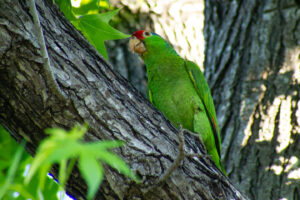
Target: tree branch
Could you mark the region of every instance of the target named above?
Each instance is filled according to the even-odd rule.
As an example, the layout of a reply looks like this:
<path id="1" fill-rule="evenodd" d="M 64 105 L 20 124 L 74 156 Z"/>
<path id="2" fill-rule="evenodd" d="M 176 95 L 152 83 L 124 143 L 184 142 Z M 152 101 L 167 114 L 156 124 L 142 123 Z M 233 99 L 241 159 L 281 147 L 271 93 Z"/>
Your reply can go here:
<path id="1" fill-rule="evenodd" d="M 26 151 L 34 155 L 40 141 L 45 137 L 44 129 L 48 127 L 56 127 L 71 128 L 77 123 L 87 122 L 90 126 L 89 132 L 85 136 L 86 141 L 113 139 L 125 141 L 127 145 L 122 148 L 115 150 L 143 180 L 143 184 L 136 184 L 109 167 L 105 169 L 106 179 L 102 184 L 96 199 L 174 199 L 175 195 L 179 199 L 246 199 L 213 164 L 210 160 L 199 158 L 185 158 L 181 166 L 176 169 L 166 181 L 163 187 L 157 189 L 161 192 L 145 193 L 145 189 L 150 185 L 155 183 L 164 172 L 169 169 L 178 154 L 177 130 L 146 100 L 123 78 L 111 70 L 110 66 L 82 36 L 62 15 L 52 1 L 39 1 L 37 5 L 47 47 L 52 64 L 52 70 L 55 80 L 51 83 L 57 83 L 62 94 L 68 97 L 69 104 L 66 99 L 53 94 L 47 73 L 42 73 L 45 64 L 43 55 L 38 48 L 39 40 L 37 34 L 33 31 L 35 26 L 28 11 L 28 5 L 26 1 L 15 1 L 0 2 L 0 38 L 5 38 L 0 51 L 0 123 L 19 141 L 24 137 L 27 141 Z M 85 196 L 86 186 L 75 168 L 67 185 L 67 192 L 77 198 Z M 189 135 L 185 135 L 185 152 L 196 154 L 203 154 L 204 150 L 200 142 Z"/>

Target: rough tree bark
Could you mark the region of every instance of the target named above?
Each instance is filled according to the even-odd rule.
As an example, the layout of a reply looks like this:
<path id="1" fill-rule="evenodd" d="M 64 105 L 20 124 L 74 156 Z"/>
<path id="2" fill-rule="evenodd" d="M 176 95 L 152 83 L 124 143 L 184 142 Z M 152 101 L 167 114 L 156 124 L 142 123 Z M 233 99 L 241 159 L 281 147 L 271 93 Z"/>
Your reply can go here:
<path id="1" fill-rule="evenodd" d="M 205 5 L 205 27 L 204 31 L 206 44 L 205 63 L 206 75 L 212 89 L 223 139 L 222 149 L 225 166 L 231 180 L 252 199 L 300 199 L 300 84 L 300 4 L 293 0 L 243 1 L 226 1 L 206 0 Z"/>
<path id="2" fill-rule="evenodd" d="M 206 40 L 205 65 L 205 74 L 212 89 L 223 140 L 222 146 L 223 158 L 227 170 L 232 181 L 252 199 L 300 199 L 300 152 L 299 148 L 300 116 L 299 96 L 300 66 L 299 54 L 300 36 L 300 9 L 298 1 L 289 0 L 283 1 L 270 0 L 266 1 L 235 1 L 207 0 L 205 7 L 205 27 L 204 31 Z M 202 55 L 197 47 L 201 49 L 202 38 L 199 34 L 202 28 L 201 23 L 202 2 L 198 0 L 180 0 L 166 1 L 146 0 L 144 4 L 139 4 L 125 0 L 121 0 L 122 4 L 138 14 L 144 27 L 138 23 L 134 23 L 135 29 L 128 32 L 143 28 L 147 25 L 154 28 L 154 31 L 170 41 L 181 55 L 197 62 L 201 66 Z M 133 71 L 129 67 L 126 74 L 119 71 L 126 77 L 131 77 L 127 73 Z M 134 73 L 138 73 L 142 68 L 137 67 Z M 135 85 L 143 81 L 131 81 Z M 127 57 L 119 57 L 124 61 Z M 142 84 L 136 88 L 143 88 Z"/>
<path id="3" fill-rule="evenodd" d="M 148 193 L 145 193 L 149 185 L 153 184 L 171 165 L 178 153 L 177 130 L 144 98 L 123 78 L 112 71 L 109 65 L 65 19 L 51 0 L 37 1 L 38 9 L 47 45 L 54 81 L 48 73 L 43 64 L 45 60 L 41 56 L 32 17 L 29 13 L 28 2 L 21 0 L 5 0 L 0 2 L 0 122 L 18 142 L 24 138 L 27 142 L 26 148 L 33 156 L 40 141 L 45 137 L 43 130 L 48 127 L 61 127 L 69 129 L 77 123 L 89 122 L 90 127 L 89 132 L 84 136 L 87 141 L 110 139 L 117 139 L 125 141 L 127 145 L 115 151 L 117 152 L 143 180 L 143 184 L 138 185 L 110 168 L 105 169 L 106 178 L 98 192 L 96 199 L 246 199 L 235 188 L 206 157 L 194 158 L 186 157 L 183 161 L 181 166 L 174 171 L 164 185 Z M 75 170 L 71 176 L 67 188 L 68 193 L 77 198 L 85 196 L 86 186 Z M 203 148 L 199 142 L 189 135 L 185 135 L 185 152 L 203 154 Z M 59 85 L 59 90 L 53 89 L 52 83 Z"/>

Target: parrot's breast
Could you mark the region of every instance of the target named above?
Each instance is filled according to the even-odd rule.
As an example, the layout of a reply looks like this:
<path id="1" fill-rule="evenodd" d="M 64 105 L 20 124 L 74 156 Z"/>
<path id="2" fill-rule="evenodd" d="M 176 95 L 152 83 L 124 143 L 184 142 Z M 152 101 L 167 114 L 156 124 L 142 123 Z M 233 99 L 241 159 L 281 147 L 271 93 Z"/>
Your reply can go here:
<path id="1" fill-rule="evenodd" d="M 182 70 L 182 73 L 177 72 L 169 73 L 168 75 L 163 73 L 156 74 L 149 82 L 149 90 L 151 91 L 152 101 L 156 108 L 160 110 L 176 127 L 179 123 L 185 128 L 194 131 L 193 125 L 193 121 L 195 109 L 196 105 L 200 104 L 200 99 L 193 85 L 186 72 Z"/>

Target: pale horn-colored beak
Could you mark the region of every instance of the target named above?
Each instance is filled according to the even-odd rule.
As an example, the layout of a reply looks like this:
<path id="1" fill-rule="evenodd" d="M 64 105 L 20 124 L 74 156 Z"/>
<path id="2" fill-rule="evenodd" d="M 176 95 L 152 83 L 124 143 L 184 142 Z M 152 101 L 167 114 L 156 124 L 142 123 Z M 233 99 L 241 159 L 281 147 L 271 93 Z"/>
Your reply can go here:
<path id="1" fill-rule="evenodd" d="M 145 52 L 146 52 L 146 48 L 143 42 L 144 41 L 142 41 L 138 39 L 134 36 L 132 36 L 129 42 L 129 48 L 131 51 L 141 55 Z"/>

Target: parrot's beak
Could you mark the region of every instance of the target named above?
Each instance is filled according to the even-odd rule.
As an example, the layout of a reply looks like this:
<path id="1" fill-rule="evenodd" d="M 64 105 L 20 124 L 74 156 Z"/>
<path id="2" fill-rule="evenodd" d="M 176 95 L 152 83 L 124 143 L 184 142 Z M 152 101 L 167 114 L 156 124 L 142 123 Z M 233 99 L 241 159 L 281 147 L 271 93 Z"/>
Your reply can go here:
<path id="1" fill-rule="evenodd" d="M 145 52 L 146 52 L 146 48 L 142 40 L 140 40 L 133 35 L 130 40 L 129 43 L 129 47 L 131 51 L 141 55 Z"/>

